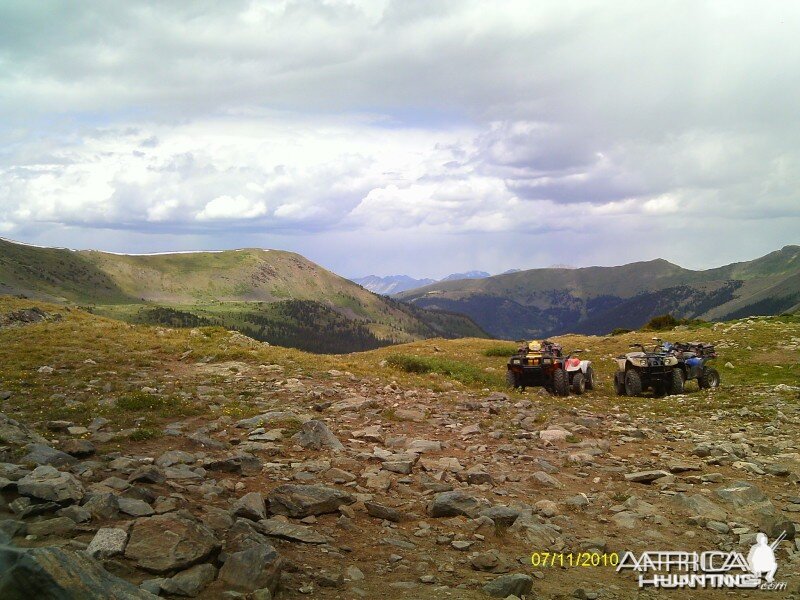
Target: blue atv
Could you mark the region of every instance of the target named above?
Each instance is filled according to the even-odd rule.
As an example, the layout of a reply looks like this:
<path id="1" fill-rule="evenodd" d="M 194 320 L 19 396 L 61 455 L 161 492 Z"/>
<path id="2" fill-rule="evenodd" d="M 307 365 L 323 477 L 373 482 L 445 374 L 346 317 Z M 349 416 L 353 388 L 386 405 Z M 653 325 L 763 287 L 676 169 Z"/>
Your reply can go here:
<path id="1" fill-rule="evenodd" d="M 678 366 L 685 381 L 696 379 L 701 390 L 717 388 L 720 384 L 720 376 L 718 371 L 706 363 L 711 360 L 718 358 L 713 345 L 699 342 L 679 343 L 672 344 L 666 341 L 663 345 L 664 351 L 673 354 L 678 360 Z"/>

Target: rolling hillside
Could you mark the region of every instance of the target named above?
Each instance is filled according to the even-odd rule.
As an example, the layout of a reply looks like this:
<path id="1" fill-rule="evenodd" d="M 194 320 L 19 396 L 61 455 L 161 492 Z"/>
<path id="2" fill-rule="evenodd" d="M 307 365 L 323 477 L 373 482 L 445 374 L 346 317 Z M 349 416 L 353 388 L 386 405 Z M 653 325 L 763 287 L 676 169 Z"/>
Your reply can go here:
<path id="1" fill-rule="evenodd" d="M 518 338 L 570 333 L 605 334 L 616 328 L 637 329 L 655 315 L 670 313 L 677 317 L 715 320 L 796 311 L 800 308 L 800 246 L 788 246 L 760 258 L 704 271 L 688 270 L 662 259 L 613 267 L 594 267 L 575 269 L 535 269 L 481 279 L 441 282 L 399 294 L 399 298 L 418 307 L 457 312 L 467 315 L 492 335 L 505 338 Z"/>
<path id="2" fill-rule="evenodd" d="M 294 253 L 261 249 L 145 255 L 121 255 L 92 251 L 42 248 L 0 240 L 0 294 L 23 295 L 39 299 L 77 304 L 88 307 L 94 312 L 134 322 L 157 323 L 174 326 L 221 325 L 239 330 L 260 340 L 312 350 L 338 352 L 369 349 L 392 343 L 435 337 L 485 336 L 468 318 L 424 310 L 376 295 Z"/>

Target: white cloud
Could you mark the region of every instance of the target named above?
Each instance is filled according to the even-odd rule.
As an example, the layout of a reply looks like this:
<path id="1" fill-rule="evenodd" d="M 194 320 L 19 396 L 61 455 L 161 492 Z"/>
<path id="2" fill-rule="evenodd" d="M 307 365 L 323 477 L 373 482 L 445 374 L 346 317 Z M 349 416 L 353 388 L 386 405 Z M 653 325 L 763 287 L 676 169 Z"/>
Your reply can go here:
<path id="1" fill-rule="evenodd" d="M 251 200 L 241 195 L 235 197 L 227 196 L 219 196 L 208 202 L 203 209 L 198 213 L 196 218 L 201 221 L 212 220 L 222 220 L 251 219 L 266 214 L 266 206 L 264 202 Z"/>
<path id="2" fill-rule="evenodd" d="M 403 0 L 231 2 L 217 4 L 107 3 L 81 6 L 6 2 L 0 8 L 0 110 L 13 126 L 0 124 L 0 219 L 5 230 L 59 245 L 77 230 L 90 240 L 141 246 L 159 231 L 179 245 L 236 246 L 248 235 L 253 246 L 277 238 L 296 250 L 330 242 L 326 257 L 369 239 L 387 252 L 359 252 L 365 270 L 381 271 L 390 243 L 416 239 L 456 261 L 490 260 L 508 268 L 505 244 L 542 241 L 536 260 L 579 263 L 542 254 L 565 240 L 598 258 L 666 251 L 650 229 L 655 221 L 674 241 L 696 235 L 700 222 L 712 257 L 747 258 L 732 231 L 747 231 L 752 252 L 797 240 L 790 226 L 800 224 L 800 133 L 795 115 L 800 83 L 788 75 L 800 69 L 800 6 L 786 3 L 765 7 L 742 3 L 640 3 L 482 2 L 420 3 Z M 637 248 L 620 248 L 620 238 L 647 231 Z M 452 267 L 495 269 L 473 261 Z M 445 236 L 451 246 L 443 250 L 436 235 Z M 106 228 L 129 234 L 102 237 Z M 336 259 L 354 270 L 349 256 Z"/>

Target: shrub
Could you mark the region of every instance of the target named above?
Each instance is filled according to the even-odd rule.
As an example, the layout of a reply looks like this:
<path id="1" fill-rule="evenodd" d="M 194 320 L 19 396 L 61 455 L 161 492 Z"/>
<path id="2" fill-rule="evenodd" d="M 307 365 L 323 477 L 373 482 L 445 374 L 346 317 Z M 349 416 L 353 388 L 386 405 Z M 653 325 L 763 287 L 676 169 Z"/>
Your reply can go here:
<path id="1" fill-rule="evenodd" d="M 653 331 L 661 331 L 671 329 L 680 324 L 678 320 L 670 314 L 665 314 L 654 317 L 645 325 L 643 329 Z"/>
<path id="2" fill-rule="evenodd" d="M 621 335 L 628 333 L 632 332 L 631 331 L 630 329 L 618 328 L 614 328 L 611 333 L 612 336 L 616 336 Z"/>
<path id="3" fill-rule="evenodd" d="M 161 432 L 155 429 L 149 428 L 139 428 L 132 432 L 128 437 L 129 440 L 134 441 L 144 441 L 160 436 Z"/>

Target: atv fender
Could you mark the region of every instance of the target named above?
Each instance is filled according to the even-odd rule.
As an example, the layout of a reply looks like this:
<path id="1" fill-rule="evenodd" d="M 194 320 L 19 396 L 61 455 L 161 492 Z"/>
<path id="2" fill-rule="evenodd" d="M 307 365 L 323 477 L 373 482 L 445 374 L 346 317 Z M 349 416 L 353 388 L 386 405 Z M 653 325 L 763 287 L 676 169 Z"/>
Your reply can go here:
<path id="1" fill-rule="evenodd" d="M 574 373 L 579 371 L 585 374 L 587 370 L 592 364 L 590 360 L 572 361 L 570 360 L 565 363 L 565 370 L 571 373 Z"/>

